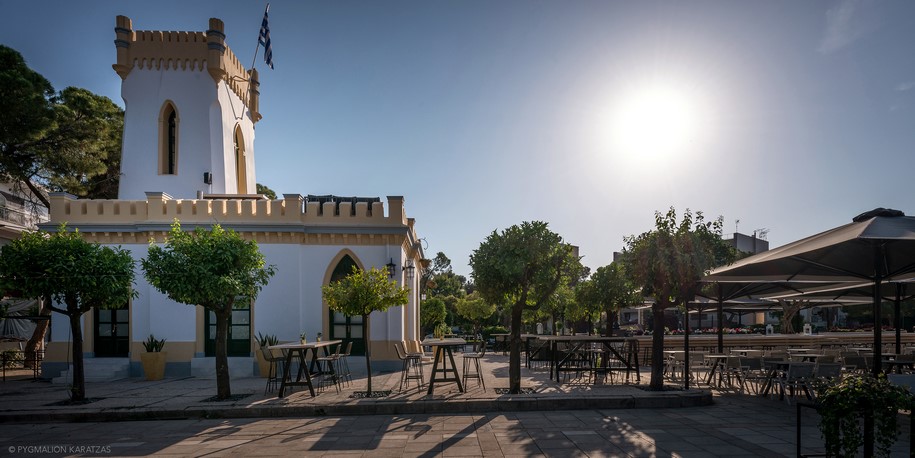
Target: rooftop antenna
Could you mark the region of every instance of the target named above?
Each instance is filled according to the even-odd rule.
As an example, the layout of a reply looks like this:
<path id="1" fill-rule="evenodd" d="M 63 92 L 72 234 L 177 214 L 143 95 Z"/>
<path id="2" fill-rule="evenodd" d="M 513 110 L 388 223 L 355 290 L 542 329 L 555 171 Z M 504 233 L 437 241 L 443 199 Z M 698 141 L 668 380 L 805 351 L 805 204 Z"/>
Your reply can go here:
<path id="1" fill-rule="evenodd" d="M 767 235 L 770 229 L 766 228 L 760 228 L 755 230 L 754 231 L 754 237 L 759 239 L 762 240 L 767 240 Z"/>
<path id="2" fill-rule="evenodd" d="M 735 222 L 735 234 L 738 233 L 739 233 L 738 227 L 739 227 L 740 220 L 738 219 L 736 219 Z"/>

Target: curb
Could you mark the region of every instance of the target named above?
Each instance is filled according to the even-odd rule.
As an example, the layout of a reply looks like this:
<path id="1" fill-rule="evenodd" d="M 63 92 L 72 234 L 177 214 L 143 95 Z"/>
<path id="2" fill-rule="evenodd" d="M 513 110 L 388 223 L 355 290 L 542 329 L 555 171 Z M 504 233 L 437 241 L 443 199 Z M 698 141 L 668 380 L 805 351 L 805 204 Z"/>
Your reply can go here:
<path id="1" fill-rule="evenodd" d="M 707 390 L 692 390 L 688 392 L 652 394 L 648 396 L 584 397 L 571 398 L 561 397 L 535 398 L 521 396 L 494 400 L 386 402 L 382 400 L 359 404 L 337 404 L 318 406 L 195 408 L 179 410 L 154 410 L 132 411 L 115 410 L 70 412 L 28 412 L 0 413 L 0 423 L 24 422 L 29 423 L 68 422 L 103 422 L 159 420 L 245 418 L 297 418 L 325 416 L 430 414 L 477 414 L 497 412 L 511 412 L 561 410 L 672 408 L 705 406 L 713 404 L 712 393 Z"/>

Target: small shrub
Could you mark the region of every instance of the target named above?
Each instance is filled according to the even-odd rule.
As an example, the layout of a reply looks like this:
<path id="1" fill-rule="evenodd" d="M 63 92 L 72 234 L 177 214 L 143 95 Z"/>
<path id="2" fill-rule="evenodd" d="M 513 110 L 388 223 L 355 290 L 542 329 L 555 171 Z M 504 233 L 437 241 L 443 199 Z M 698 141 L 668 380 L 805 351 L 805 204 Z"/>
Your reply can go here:
<path id="1" fill-rule="evenodd" d="M 164 346 L 166 339 L 157 340 L 151 333 L 146 341 L 142 343 L 144 347 L 147 352 L 161 352 Z"/>

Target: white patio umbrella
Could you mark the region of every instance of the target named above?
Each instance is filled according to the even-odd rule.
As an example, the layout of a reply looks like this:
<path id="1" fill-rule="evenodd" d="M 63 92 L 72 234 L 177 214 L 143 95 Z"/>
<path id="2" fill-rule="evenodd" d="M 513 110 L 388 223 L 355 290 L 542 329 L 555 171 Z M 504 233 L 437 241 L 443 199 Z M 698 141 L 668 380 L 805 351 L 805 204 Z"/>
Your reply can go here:
<path id="1" fill-rule="evenodd" d="M 859 215 L 850 223 L 777 248 L 742 259 L 730 265 L 713 270 L 703 280 L 714 282 L 794 282 L 799 283 L 868 282 L 873 285 L 873 307 L 875 319 L 874 343 L 875 353 L 874 374 L 881 372 L 881 356 L 882 348 L 880 322 L 881 285 L 888 281 L 906 281 L 915 277 L 915 218 L 906 216 L 900 211 L 879 208 Z"/>

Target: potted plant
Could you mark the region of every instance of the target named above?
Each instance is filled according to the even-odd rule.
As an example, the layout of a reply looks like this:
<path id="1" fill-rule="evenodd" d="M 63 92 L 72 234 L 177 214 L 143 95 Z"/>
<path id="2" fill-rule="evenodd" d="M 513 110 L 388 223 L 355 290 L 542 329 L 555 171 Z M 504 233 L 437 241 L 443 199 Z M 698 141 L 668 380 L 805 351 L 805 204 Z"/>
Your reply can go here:
<path id="1" fill-rule="evenodd" d="M 155 380 L 161 380 L 164 376 L 167 356 L 167 352 L 162 351 L 166 340 L 164 339 L 158 340 L 151 333 L 147 340 L 142 344 L 147 352 L 140 355 L 142 365 L 146 380 L 154 381 Z"/>
<path id="2" fill-rule="evenodd" d="M 436 326 L 435 331 L 435 336 L 440 339 L 444 339 L 446 333 L 448 333 L 449 329 L 449 328 L 446 323 L 442 322 Z"/>
<path id="3" fill-rule="evenodd" d="M 300 335 L 300 343 L 304 345 L 305 344 L 307 343 L 306 333 L 304 332 L 303 331 Z"/>
<path id="4" fill-rule="evenodd" d="M 826 382 L 815 383 L 817 409 L 821 417 L 819 427 L 826 441 L 826 452 L 828 456 L 856 456 L 860 447 L 864 445 L 868 448 L 876 444 L 878 456 L 889 456 L 890 448 L 896 439 L 898 411 L 902 409 L 912 409 L 913 395 L 905 388 L 891 384 L 884 375 L 875 377 L 869 374 L 851 374 L 844 377 L 841 381 L 832 383 Z M 870 438 L 874 444 L 865 444 L 865 438 Z M 866 456 L 874 450 L 864 450 Z"/>
<path id="5" fill-rule="evenodd" d="M 256 337 L 259 349 L 255 353 L 260 375 L 266 377 L 267 377 L 270 369 L 270 362 L 265 359 L 264 352 L 270 350 L 265 350 L 265 347 L 273 346 L 278 344 L 278 340 L 276 336 L 271 334 L 261 335 L 263 334 L 259 333 Z"/>

